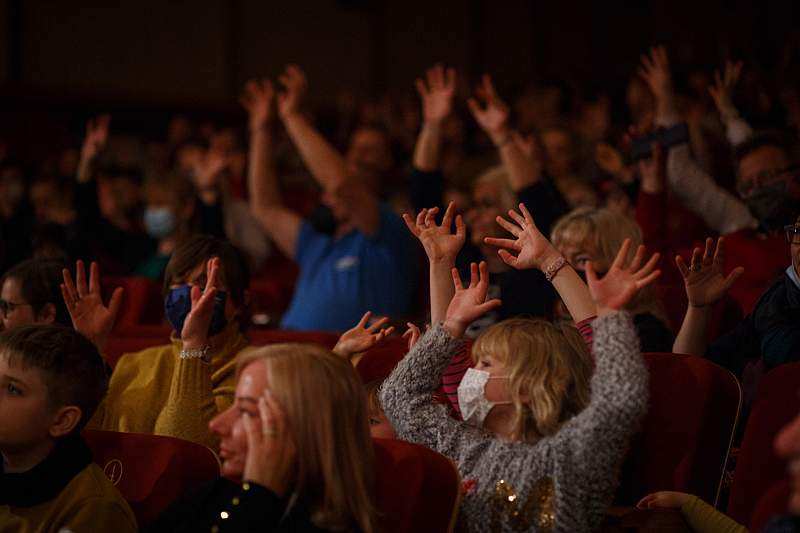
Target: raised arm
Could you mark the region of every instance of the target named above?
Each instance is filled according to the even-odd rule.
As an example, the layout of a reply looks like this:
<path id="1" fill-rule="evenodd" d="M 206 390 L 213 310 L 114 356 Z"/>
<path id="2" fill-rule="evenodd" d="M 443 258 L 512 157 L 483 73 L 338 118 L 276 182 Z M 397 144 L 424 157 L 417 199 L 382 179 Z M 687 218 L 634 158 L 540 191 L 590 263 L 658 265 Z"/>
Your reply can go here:
<path id="1" fill-rule="evenodd" d="M 682 257 L 676 256 L 676 264 L 684 280 L 688 303 L 686 314 L 673 346 L 673 352 L 701 356 L 705 356 L 708 343 L 708 325 L 714 304 L 720 300 L 744 270 L 741 266 L 736 268 L 725 277 L 723 273 L 724 257 L 724 238 L 720 237 L 715 247 L 713 239 L 707 238 L 704 253 L 699 247 L 693 250 L 691 263 L 688 267 Z"/>
<path id="2" fill-rule="evenodd" d="M 279 113 L 288 134 L 294 144 L 298 150 L 304 162 L 318 183 L 325 188 L 337 185 L 343 181 L 347 175 L 345 161 L 341 154 L 328 142 L 301 112 L 301 102 L 307 88 L 307 80 L 302 70 L 297 65 L 289 65 L 279 79 L 284 91 L 278 95 L 278 107 Z"/>
<path id="3" fill-rule="evenodd" d="M 721 75 L 718 69 L 714 74 L 715 84 L 708 88 L 719 114 L 722 122 L 726 129 L 726 136 L 731 145 L 735 147 L 747 141 L 753 134 L 753 130 L 749 125 L 740 115 L 733 103 L 733 90 L 739 79 L 743 64 L 739 62 L 726 61 L 723 73 Z"/>
<path id="4" fill-rule="evenodd" d="M 481 106 L 476 98 L 469 99 L 468 104 L 471 112 L 476 121 L 486 133 L 497 148 L 503 164 L 509 173 L 510 185 L 517 192 L 540 181 L 541 177 L 541 168 L 536 159 L 526 153 L 518 139 L 508 124 L 509 110 L 507 105 L 499 98 L 489 75 L 484 75 L 480 86 L 476 94 L 484 103 L 485 107 Z"/>
<path id="5" fill-rule="evenodd" d="M 544 272 L 550 280 L 576 323 L 583 321 L 598 314 L 586 285 L 546 237 L 540 232 L 524 204 L 519 204 L 522 215 L 511 209 L 508 214 L 515 222 L 511 222 L 501 217 L 497 217 L 497 223 L 514 236 L 514 239 L 486 238 L 486 244 L 498 247 L 498 254 L 505 263 L 514 268 L 520 270 L 535 268 Z"/>
<path id="6" fill-rule="evenodd" d="M 452 68 L 445 69 L 442 65 L 437 64 L 426 72 L 427 83 L 421 79 L 416 79 L 416 88 L 422 102 L 422 109 L 423 123 L 416 144 L 413 157 L 413 164 L 414 168 L 424 172 L 431 172 L 439 169 L 442 132 L 442 123 L 451 113 L 456 84 L 456 71 Z"/>
<path id="7" fill-rule="evenodd" d="M 283 205 L 274 163 L 271 126 L 273 111 L 274 88 L 269 80 L 254 80 L 247 83 L 241 102 L 249 114 L 250 143 L 249 150 L 248 178 L 250 210 L 266 232 L 286 256 L 294 258 L 301 224 L 301 218 Z"/>
<path id="8" fill-rule="evenodd" d="M 676 195 L 687 208 L 701 217 L 710 228 L 723 234 L 757 226 L 757 222 L 743 203 L 733 195 L 719 186 L 692 158 L 688 143 L 670 148 L 667 158 L 667 176 L 669 184 Z M 676 109 L 668 58 L 664 47 L 654 47 L 649 53 L 642 56 L 642 66 L 638 72 L 650 88 L 656 100 L 656 124 L 663 127 L 670 127 L 681 121 Z"/>
<path id="9" fill-rule="evenodd" d="M 86 134 L 82 148 L 77 173 L 77 179 L 78 183 L 86 183 L 90 181 L 92 177 L 92 166 L 97 156 L 105 146 L 108 138 L 110 121 L 110 115 L 106 114 L 87 121 L 86 130 Z"/>
<path id="10" fill-rule="evenodd" d="M 383 327 L 389 323 L 389 317 L 383 317 L 371 323 L 372 314 L 369 310 L 362 317 L 358 324 L 346 332 L 341 335 L 332 351 L 333 353 L 350 362 L 354 367 L 364 354 L 369 350 L 376 346 L 395 331 L 393 326 Z"/>
<path id="11" fill-rule="evenodd" d="M 435 216 L 438 212 L 438 208 L 424 209 L 419 213 L 415 222 L 408 213 L 402 216 L 411 233 L 422 243 L 429 261 L 429 273 L 431 316 L 431 324 L 437 324 L 444 320 L 448 306 L 453 297 L 454 291 L 451 275 L 451 271 L 455 264 L 456 258 L 465 241 L 466 230 L 461 215 L 455 215 L 456 232 L 452 233 L 451 228 L 454 218 L 455 205 L 451 201 L 443 217 L 441 225 L 436 225 Z"/>

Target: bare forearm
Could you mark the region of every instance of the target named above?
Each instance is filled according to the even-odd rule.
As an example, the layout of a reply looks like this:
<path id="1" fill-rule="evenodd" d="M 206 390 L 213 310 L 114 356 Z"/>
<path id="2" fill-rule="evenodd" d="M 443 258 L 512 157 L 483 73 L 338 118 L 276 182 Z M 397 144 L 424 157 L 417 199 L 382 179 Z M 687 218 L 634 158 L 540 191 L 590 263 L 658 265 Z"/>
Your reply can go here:
<path id="1" fill-rule="evenodd" d="M 441 124 L 427 122 L 424 123 L 417 139 L 413 157 L 413 166 L 420 171 L 429 172 L 439 169 L 441 144 Z"/>
<path id="2" fill-rule="evenodd" d="M 78 183 L 87 183 L 91 180 L 92 176 L 93 158 L 84 154 L 82 154 L 78 165 L 76 178 Z"/>
<path id="3" fill-rule="evenodd" d="M 430 264 L 429 274 L 431 315 L 431 324 L 437 324 L 444 321 L 445 319 L 448 306 L 453 297 L 455 291 L 452 280 L 451 270 L 454 266 L 454 259 L 446 259 L 439 261 L 432 261 Z"/>
<path id="4" fill-rule="evenodd" d="M 267 206 L 281 205 L 282 201 L 272 154 L 272 141 L 270 132 L 262 128 L 258 128 L 251 131 L 249 154 L 248 183 L 250 194 L 250 205 L 253 212 L 258 212 Z"/>
<path id="5" fill-rule="evenodd" d="M 566 265 L 559 270 L 551 282 L 572 317 L 574 322 L 577 323 L 597 315 L 597 310 L 587 286 L 570 265 Z"/>
<path id="6" fill-rule="evenodd" d="M 292 141 L 299 151 L 302 158 L 312 174 L 321 185 L 326 186 L 340 183 L 346 176 L 346 169 L 344 160 L 340 153 L 301 115 L 294 115 L 284 118 L 284 125 Z"/>
<path id="7" fill-rule="evenodd" d="M 679 332 L 675 340 L 673 347 L 673 353 L 691 354 L 703 357 L 706 351 L 708 342 L 707 337 L 707 331 L 711 313 L 711 306 L 696 307 L 689 305 Z"/>
<path id="8" fill-rule="evenodd" d="M 517 192 L 536 183 L 540 180 L 540 168 L 531 158 L 527 157 L 514 140 L 508 137 L 498 149 L 502 162 L 508 173 L 510 184 L 513 190 Z"/>

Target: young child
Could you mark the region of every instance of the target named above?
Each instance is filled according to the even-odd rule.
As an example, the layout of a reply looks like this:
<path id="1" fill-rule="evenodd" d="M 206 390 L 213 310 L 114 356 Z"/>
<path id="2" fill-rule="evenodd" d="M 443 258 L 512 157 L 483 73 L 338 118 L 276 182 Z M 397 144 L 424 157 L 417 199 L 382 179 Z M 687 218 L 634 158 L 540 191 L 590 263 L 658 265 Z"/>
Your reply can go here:
<path id="1" fill-rule="evenodd" d="M 79 434 L 107 391 L 108 383 L 104 364 L 94 344 L 70 328 L 47 325 L 18 326 L 0 335 L 0 450 L 3 460 L 0 478 L 0 532 L 34 532 L 83 531 L 123 533 L 137 531 L 136 521 L 129 506 L 97 465 L 92 462 L 91 453 Z"/>

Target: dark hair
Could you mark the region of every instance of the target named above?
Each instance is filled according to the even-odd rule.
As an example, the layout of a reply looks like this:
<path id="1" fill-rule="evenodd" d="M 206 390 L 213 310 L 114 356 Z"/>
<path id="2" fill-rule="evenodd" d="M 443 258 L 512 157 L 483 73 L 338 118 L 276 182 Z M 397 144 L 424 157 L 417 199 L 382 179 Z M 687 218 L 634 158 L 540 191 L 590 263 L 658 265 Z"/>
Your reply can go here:
<path id="1" fill-rule="evenodd" d="M 781 134 L 776 132 L 765 132 L 754 135 L 751 139 L 736 147 L 734 151 L 734 163 L 738 171 L 738 167 L 743 159 L 755 151 L 764 147 L 773 147 L 779 149 L 784 152 L 789 160 L 792 157 L 789 143 L 785 137 Z"/>
<path id="2" fill-rule="evenodd" d="M 76 406 L 81 409 L 82 416 L 73 432 L 80 431 L 91 418 L 108 390 L 108 375 L 105 364 L 94 344 L 81 334 L 70 328 L 57 325 L 29 325 L 19 327 L 0 333 L 0 354 L 12 365 L 20 364 L 24 368 L 35 368 L 41 372 L 47 391 L 48 401 L 51 407 Z"/>
<path id="3" fill-rule="evenodd" d="M 65 267 L 64 262 L 54 259 L 34 258 L 22 262 L 10 268 L 2 277 L 3 282 L 10 278 L 15 280 L 19 283 L 22 296 L 26 303 L 30 304 L 37 315 L 48 304 L 53 304 L 55 308 L 55 323 L 69 327 L 73 326 L 59 287 L 63 280 L 62 271 Z"/>
<path id="4" fill-rule="evenodd" d="M 190 272 L 213 257 L 218 257 L 220 261 L 219 280 L 226 285 L 229 294 L 234 303 L 241 307 L 245 307 L 245 292 L 249 286 L 250 278 L 248 267 L 241 252 L 231 242 L 207 235 L 194 235 L 178 246 L 173 253 L 166 267 L 164 278 L 164 295 L 168 293 L 170 286 L 186 278 Z"/>

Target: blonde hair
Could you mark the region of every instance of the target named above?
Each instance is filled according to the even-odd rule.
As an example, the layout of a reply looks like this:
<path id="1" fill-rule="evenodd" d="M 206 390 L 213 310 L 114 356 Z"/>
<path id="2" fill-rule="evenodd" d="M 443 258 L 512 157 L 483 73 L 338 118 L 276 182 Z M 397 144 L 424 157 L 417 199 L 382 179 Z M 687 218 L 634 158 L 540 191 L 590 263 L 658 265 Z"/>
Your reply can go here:
<path id="1" fill-rule="evenodd" d="M 509 390 L 514 410 L 512 438 L 531 443 L 556 433 L 563 424 L 584 409 L 589 404 L 591 367 L 588 350 L 580 335 L 571 324 L 555 324 L 539 319 L 515 318 L 503 321 L 490 327 L 479 336 L 472 348 L 472 356 L 475 363 L 485 356 L 489 356 L 506 366 L 509 376 Z"/>
<path id="2" fill-rule="evenodd" d="M 517 208 L 517 196 L 510 184 L 508 172 L 503 165 L 498 165 L 488 169 L 475 179 L 473 184 L 473 188 L 479 185 L 488 184 L 496 186 L 498 191 L 498 206 L 503 213 L 509 210 Z"/>
<path id="3" fill-rule="evenodd" d="M 343 531 L 356 529 L 368 533 L 375 531 L 376 512 L 372 499 L 374 479 L 374 454 L 369 430 L 364 389 L 351 365 L 324 348 L 309 344 L 275 344 L 242 354 L 237 363 L 237 374 L 251 362 L 261 360 L 265 361 L 269 389 L 284 410 L 288 431 L 296 448 L 296 461 L 290 507 L 301 500 L 309 507 L 312 522 L 321 529 Z"/>
<path id="4" fill-rule="evenodd" d="M 561 217 L 556 223 L 551 232 L 551 241 L 558 249 L 567 244 L 596 251 L 593 261 L 596 271 L 606 270 L 610 267 L 625 239 L 631 239 L 631 246 L 628 254 L 627 261 L 631 260 L 639 247 L 643 242 L 641 230 L 636 222 L 631 218 L 606 208 L 580 207 Z M 666 314 L 652 285 L 643 289 L 626 305 L 626 309 L 634 314 L 650 313 L 663 322 L 667 323 Z"/>

